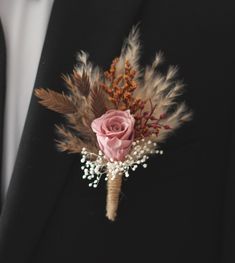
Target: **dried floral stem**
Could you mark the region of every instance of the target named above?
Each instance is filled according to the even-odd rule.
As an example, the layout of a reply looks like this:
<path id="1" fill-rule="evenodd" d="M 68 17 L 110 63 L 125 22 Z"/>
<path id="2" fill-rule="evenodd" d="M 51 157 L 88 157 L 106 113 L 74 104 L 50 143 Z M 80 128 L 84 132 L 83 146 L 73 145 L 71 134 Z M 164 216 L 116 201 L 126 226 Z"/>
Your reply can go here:
<path id="1" fill-rule="evenodd" d="M 132 114 L 138 109 L 137 104 L 139 104 L 141 100 L 137 100 L 132 96 L 134 91 L 135 91 L 138 86 L 136 81 L 134 80 L 136 73 L 137 72 L 133 69 L 128 60 L 126 62 L 125 60 L 124 68 L 124 72 L 118 75 L 116 75 L 116 64 L 118 63 L 119 59 L 120 58 L 115 58 L 112 63 L 110 69 L 104 73 L 104 78 L 105 76 L 106 83 L 101 83 L 100 86 L 108 95 L 109 96 L 109 100 L 114 104 L 115 108 L 121 110 L 125 110 L 130 109 L 130 110 Z"/>
<path id="2" fill-rule="evenodd" d="M 121 189 L 123 173 L 119 173 L 114 179 L 111 174 L 108 177 L 107 186 L 107 190 L 106 209 L 106 215 L 109 220 L 114 221 L 115 221 L 117 213 L 118 206 L 120 193 Z"/>

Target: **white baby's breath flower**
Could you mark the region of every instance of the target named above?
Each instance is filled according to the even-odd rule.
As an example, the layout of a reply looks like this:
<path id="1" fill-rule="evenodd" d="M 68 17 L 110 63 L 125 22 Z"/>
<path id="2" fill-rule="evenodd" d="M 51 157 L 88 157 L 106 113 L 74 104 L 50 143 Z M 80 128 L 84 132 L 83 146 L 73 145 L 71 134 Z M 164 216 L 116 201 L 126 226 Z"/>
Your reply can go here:
<path id="1" fill-rule="evenodd" d="M 149 158 L 149 155 L 153 154 L 153 153 L 162 155 L 163 151 L 157 149 L 157 144 L 152 142 L 151 140 L 137 140 L 132 143 L 132 148 L 130 152 L 126 157 L 124 161 L 119 161 L 109 160 L 100 152 L 97 154 L 89 152 L 84 148 L 82 152 L 83 153 L 81 161 L 84 165 L 80 168 L 83 170 L 83 179 L 87 179 L 90 181 L 89 186 L 95 188 L 98 186 L 99 182 L 103 175 L 105 175 L 105 179 L 107 182 L 109 175 L 113 181 L 118 175 L 119 177 L 121 172 L 126 178 L 130 176 L 129 170 L 135 171 L 141 165 L 144 169 L 148 166 L 146 162 Z"/>

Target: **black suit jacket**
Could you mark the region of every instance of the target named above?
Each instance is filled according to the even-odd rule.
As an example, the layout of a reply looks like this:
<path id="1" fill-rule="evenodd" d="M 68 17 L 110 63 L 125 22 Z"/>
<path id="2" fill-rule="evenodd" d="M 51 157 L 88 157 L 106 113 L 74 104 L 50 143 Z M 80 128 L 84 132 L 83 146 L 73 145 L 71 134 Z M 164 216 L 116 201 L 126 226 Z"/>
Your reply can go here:
<path id="1" fill-rule="evenodd" d="M 231 263 L 235 261 L 234 248 L 234 146 L 234 39 L 234 9 L 231 1 L 142 0 L 96 1 L 56 0 L 54 5 L 34 87 L 47 87 L 59 91 L 65 87 L 61 78 L 61 73 L 70 73 L 76 61 L 76 52 L 82 49 L 89 52 L 92 61 L 106 69 L 114 57 L 118 56 L 123 41 L 128 34 L 132 26 L 140 22 L 142 49 L 142 65 L 151 62 L 156 51 L 162 50 L 165 54 L 167 64 L 179 65 L 179 76 L 187 84 L 184 98 L 194 112 L 193 120 L 175 133 L 163 147 L 165 155 L 151 158 L 148 169 L 138 169 L 123 185 L 117 221 L 111 224 L 105 217 L 105 183 L 101 183 L 97 189 L 90 189 L 81 177 L 80 156 L 76 154 L 67 155 L 56 150 L 54 142 L 55 135 L 54 124 L 63 121 L 61 116 L 40 106 L 34 95 L 32 98 L 7 197 L 2 208 L 0 223 L 0 263 L 48 263 L 143 262 L 176 263 L 190 262 L 211 263 Z"/>

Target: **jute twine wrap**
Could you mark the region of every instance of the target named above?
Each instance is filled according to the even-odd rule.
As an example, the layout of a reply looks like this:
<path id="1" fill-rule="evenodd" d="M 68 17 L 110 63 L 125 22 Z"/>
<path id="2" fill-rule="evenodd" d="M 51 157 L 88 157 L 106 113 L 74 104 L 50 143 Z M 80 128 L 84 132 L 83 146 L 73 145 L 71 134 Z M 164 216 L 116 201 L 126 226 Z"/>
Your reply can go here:
<path id="1" fill-rule="evenodd" d="M 112 181 L 112 176 L 110 176 L 108 177 L 107 186 L 107 190 L 106 209 L 106 217 L 110 220 L 114 222 L 117 214 L 118 205 L 119 201 L 119 197 L 121 189 L 123 173 L 119 173 Z"/>

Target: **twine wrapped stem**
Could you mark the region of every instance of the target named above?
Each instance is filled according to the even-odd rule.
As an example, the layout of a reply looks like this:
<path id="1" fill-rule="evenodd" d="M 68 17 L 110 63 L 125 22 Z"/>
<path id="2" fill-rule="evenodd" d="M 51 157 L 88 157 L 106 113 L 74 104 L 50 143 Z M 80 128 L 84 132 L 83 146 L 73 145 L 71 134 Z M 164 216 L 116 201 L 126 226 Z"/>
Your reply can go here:
<path id="1" fill-rule="evenodd" d="M 117 215 L 117 211 L 118 207 L 120 192 L 121 192 L 121 188 L 123 176 L 123 174 L 121 173 L 116 176 L 116 177 L 112 179 L 112 175 L 108 176 L 107 186 L 107 190 L 106 209 L 106 216 L 109 220 L 114 221 Z"/>

